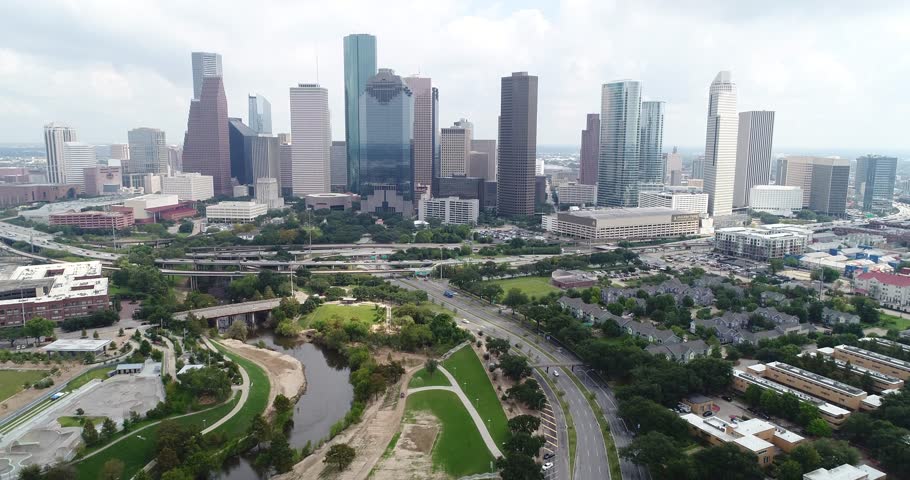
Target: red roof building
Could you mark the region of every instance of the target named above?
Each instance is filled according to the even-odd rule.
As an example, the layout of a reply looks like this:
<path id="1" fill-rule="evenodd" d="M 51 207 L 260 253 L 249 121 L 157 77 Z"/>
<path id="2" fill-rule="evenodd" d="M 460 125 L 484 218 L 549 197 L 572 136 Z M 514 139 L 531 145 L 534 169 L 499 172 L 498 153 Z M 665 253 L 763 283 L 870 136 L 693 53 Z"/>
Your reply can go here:
<path id="1" fill-rule="evenodd" d="M 866 295 L 877 300 L 885 306 L 892 307 L 904 307 L 910 305 L 910 276 L 900 275 L 874 271 L 857 275 L 854 279 L 854 288 L 857 293 Z"/>

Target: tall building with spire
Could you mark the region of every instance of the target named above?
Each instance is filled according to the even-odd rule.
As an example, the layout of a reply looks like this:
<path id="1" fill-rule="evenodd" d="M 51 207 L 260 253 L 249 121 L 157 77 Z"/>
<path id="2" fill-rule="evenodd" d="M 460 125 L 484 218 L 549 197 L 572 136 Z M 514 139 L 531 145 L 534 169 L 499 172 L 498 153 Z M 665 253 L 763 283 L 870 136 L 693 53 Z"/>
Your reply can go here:
<path id="1" fill-rule="evenodd" d="M 665 102 L 659 101 L 645 101 L 641 103 L 640 126 L 640 159 L 639 182 L 645 184 L 662 184 L 665 176 L 665 163 L 663 157 L 662 146 L 664 123 Z"/>
<path id="2" fill-rule="evenodd" d="M 225 92 L 222 78 L 217 76 L 203 77 L 202 87 L 199 98 L 191 101 L 182 159 L 184 171 L 199 173 L 213 177 L 213 187 L 216 195 L 232 195 L 228 116 Z"/>
<path id="3" fill-rule="evenodd" d="M 704 167 L 704 192 L 709 194 L 709 213 L 713 216 L 723 216 L 732 214 L 737 147 L 738 123 L 736 87 L 729 71 L 720 71 L 709 87 L 709 96 Z"/>
<path id="4" fill-rule="evenodd" d="M 438 125 L 438 90 L 432 86 L 432 79 L 415 75 L 403 79 L 411 91 L 414 99 L 413 156 L 414 169 L 413 176 L 415 184 L 419 189 L 424 190 L 431 188 L 434 169 L 434 161 L 437 149 Z"/>
<path id="5" fill-rule="evenodd" d="M 216 76 L 223 77 L 222 64 L 222 58 L 220 54 L 209 52 L 191 52 L 193 80 L 194 94 L 193 99 L 199 99 L 201 94 L 203 82 L 203 78 Z"/>
<path id="6" fill-rule="evenodd" d="M 499 121 L 499 141 L 497 199 L 497 212 L 502 215 L 532 215 L 535 210 L 535 180 L 537 125 L 538 77 L 529 75 L 525 72 L 513 72 L 510 76 L 501 78 L 501 105 Z"/>
<path id="7" fill-rule="evenodd" d="M 328 102 L 328 90 L 318 84 L 301 84 L 290 89 L 291 136 L 293 140 L 291 147 L 291 172 L 292 192 L 294 196 L 302 197 L 310 194 L 331 192 L 331 168 L 330 164 L 332 143 L 331 136 L 330 116 Z"/>
<path id="8" fill-rule="evenodd" d="M 582 130 L 581 137 L 579 183 L 589 185 L 596 185 L 598 174 L 598 161 L 600 126 L 600 114 L 587 114 L 586 119 L 586 128 Z"/>
<path id="9" fill-rule="evenodd" d="M 48 182 L 54 184 L 59 184 L 66 183 L 66 166 L 64 152 L 64 144 L 67 142 L 73 142 L 77 141 L 77 137 L 75 129 L 63 124 L 51 123 L 44 126 L 44 137 L 46 149 L 47 167 L 47 174 Z"/>
<path id="10" fill-rule="evenodd" d="M 597 206 L 618 207 L 631 207 L 637 205 L 640 170 L 640 139 L 641 87 L 639 81 L 621 80 L 602 85 L 602 93 L 597 202 Z"/>
<path id="11" fill-rule="evenodd" d="M 750 205 L 749 195 L 752 187 L 759 185 L 770 185 L 773 134 L 775 111 L 747 111 L 739 113 L 739 117 L 733 207 L 745 207 Z"/>
<path id="12" fill-rule="evenodd" d="M 248 107 L 249 112 L 248 125 L 252 130 L 259 134 L 263 134 L 272 135 L 272 129 L 271 106 L 269 102 L 263 95 L 248 95 Z"/>
<path id="13" fill-rule="evenodd" d="M 360 194 L 360 149 L 361 145 L 360 134 L 361 122 L 360 118 L 361 98 L 363 94 L 368 80 L 377 73 L 377 62 L 376 37 L 368 34 L 352 34 L 344 37 L 344 63 L 345 137 L 347 151 L 349 191 Z"/>

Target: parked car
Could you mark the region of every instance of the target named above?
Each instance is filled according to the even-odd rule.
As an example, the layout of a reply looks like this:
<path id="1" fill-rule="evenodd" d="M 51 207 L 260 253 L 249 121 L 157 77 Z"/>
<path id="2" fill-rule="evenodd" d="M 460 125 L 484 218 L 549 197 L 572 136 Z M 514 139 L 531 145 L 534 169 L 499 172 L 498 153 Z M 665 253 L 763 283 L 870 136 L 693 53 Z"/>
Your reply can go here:
<path id="1" fill-rule="evenodd" d="M 559 377 L 559 371 L 556 369 L 554 369 L 553 372 L 554 377 Z"/>
<path id="2" fill-rule="evenodd" d="M 733 401 L 733 398 L 731 396 L 727 395 L 723 395 L 721 398 L 726 401 L 731 402 Z"/>
<path id="3" fill-rule="evenodd" d="M 713 411 L 709 410 L 707 411 L 706 411 L 702 414 L 704 418 L 705 417 L 709 417 L 713 415 Z"/>
<path id="4" fill-rule="evenodd" d="M 542 465 L 542 471 L 546 471 L 553 467 L 554 464 L 551 462 L 547 462 Z"/>
<path id="5" fill-rule="evenodd" d="M 547 452 L 549 453 L 544 454 L 543 458 L 544 460 L 548 460 L 553 458 L 555 457 L 555 453 L 551 452 Z"/>

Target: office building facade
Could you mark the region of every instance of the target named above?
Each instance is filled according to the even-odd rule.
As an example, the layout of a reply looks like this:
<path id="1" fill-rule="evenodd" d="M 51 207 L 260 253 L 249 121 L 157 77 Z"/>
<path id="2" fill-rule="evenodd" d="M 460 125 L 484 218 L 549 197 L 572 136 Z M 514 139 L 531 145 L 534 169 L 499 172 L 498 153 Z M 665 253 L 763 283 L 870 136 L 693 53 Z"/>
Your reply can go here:
<path id="1" fill-rule="evenodd" d="M 82 142 L 65 142 L 63 151 L 64 153 L 65 175 L 67 183 L 79 185 L 80 191 L 84 192 L 86 187 L 85 176 L 85 169 L 97 166 L 97 161 L 96 146 Z"/>
<path id="2" fill-rule="evenodd" d="M 442 128 L 440 136 L 440 171 L 439 176 L 444 177 L 466 175 L 470 158 L 471 146 L 473 133 L 473 125 L 465 119 L 461 119 L 455 123 L 452 127 Z"/>
<path id="3" fill-rule="evenodd" d="M 165 132 L 159 129 L 142 127 L 130 130 L 128 136 L 130 155 L 129 160 L 123 161 L 124 173 L 128 175 L 135 174 L 169 174 L 169 155 Z"/>
<path id="4" fill-rule="evenodd" d="M 248 104 L 249 110 L 248 117 L 249 127 L 259 134 L 272 135 L 271 105 L 269 101 L 261 95 L 250 95 L 248 98 Z"/>
<path id="5" fill-rule="evenodd" d="M 280 178 L 280 148 L 277 137 L 268 135 L 258 134 L 242 122 L 241 118 L 229 118 L 229 135 L 231 175 L 240 185 L 253 185 L 258 178 Z"/>
<path id="6" fill-rule="evenodd" d="M 267 214 L 268 209 L 268 205 L 257 203 L 254 201 L 227 201 L 212 205 L 206 206 L 206 218 L 209 223 L 225 223 L 229 224 L 242 223 L 252 223 L 260 216 Z"/>
<path id="7" fill-rule="evenodd" d="M 268 209 L 277 209 L 284 206 L 284 202 L 280 192 L 279 183 L 276 178 L 257 178 L 255 184 L 255 199 L 256 203 L 267 205 Z"/>
<path id="8" fill-rule="evenodd" d="M 598 164 L 600 141 L 600 115 L 595 113 L 593 114 L 588 113 L 586 117 L 586 128 L 582 130 L 581 135 L 580 164 L 579 175 L 578 179 L 579 183 L 587 185 L 597 185 L 598 177 Z"/>
<path id="9" fill-rule="evenodd" d="M 709 194 L 709 213 L 714 216 L 723 216 L 732 214 L 737 147 L 738 119 L 736 108 L 737 97 L 736 88 L 729 71 L 722 71 L 717 74 L 709 89 L 708 115 L 704 167 L 704 191 Z"/>
<path id="10" fill-rule="evenodd" d="M 857 171 L 854 184 L 860 186 L 859 193 L 862 197 L 862 210 L 879 214 L 889 214 L 893 206 L 893 200 L 896 177 L 897 158 L 872 155 L 867 155 L 857 159 Z"/>
<path id="11" fill-rule="evenodd" d="M 205 52 L 191 52 L 194 94 L 193 99 L 197 100 L 201 98 L 203 83 L 203 79 L 207 77 L 223 77 L 222 62 L 222 57 L 219 53 Z"/>
<path id="12" fill-rule="evenodd" d="M 448 197 L 444 198 L 424 198 L 419 201 L 418 215 L 418 219 L 422 221 L 432 218 L 441 220 L 443 224 L 449 225 L 451 224 L 458 225 L 465 224 L 472 225 L 477 223 L 480 207 L 480 201 L 476 199 L 462 199 L 455 197 Z"/>
<path id="13" fill-rule="evenodd" d="M 640 191 L 638 205 L 643 208 L 652 207 L 660 207 L 673 209 L 689 213 L 707 214 L 708 194 L 702 193 L 687 192 L 665 191 L 649 192 L 651 191 Z"/>
<path id="14" fill-rule="evenodd" d="M 769 213 L 782 216 L 790 216 L 802 209 L 803 195 L 802 189 L 796 186 L 774 185 L 757 185 L 752 187 L 749 197 L 750 210 Z"/>
<path id="15" fill-rule="evenodd" d="M 64 156 L 64 144 L 67 142 L 73 142 L 77 141 L 77 137 L 75 129 L 65 125 L 53 123 L 44 126 L 44 138 L 45 142 L 48 174 L 47 173 L 48 182 L 54 184 L 60 184 L 67 183 L 66 174 L 66 166 Z"/>
<path id="16" fill-rule="evenodd" d="M 129 144 L 110 144 L 110 152 L 109 159 L 122 161 L 129 160 L 130 156 L 129 151 Z"/>
<path id="17" fill-rule="evenodd" d="M 496 139 L 480 139 L 472 138 L 472 151 L 481 152 L 487 154 L 487 170 L 483 177 L 485 180 L 495 182 L 497 179 L 497 165 L 498 153 Z"/>
<path id="18" fill-rule="evenodd" d="M 559 205 L 582 206 L 588 206 L 596 204 L 597 186 L 582 183 L 570 182 L 558 184 L 556 187 L 558 203 Z"/>
<path id="19" fill-rule="evenodd" d="M 657 101 L 647 101 L 641 102 L 640 125 L 639 172 L 639 182 L 646 184 L 663 184 L 665 177 L 665 163 L 663 157 L 662 148 L 665 102 Z"/>
<path id="20" fill-rule="evenodd" d="M 112 195 L 119 193 L 122 185 L 122 167 L 116 166 L 95 165 L 84 170 L 84 193 L 89 196 Z"/>
<path id="21" fill-rule="evenodd" d="M 639 82 L 624 80 L 602 85 L 601 121 L 598 176 L 598 205 L 612 207 L 628 207 L 637 205 L 640 170 L 640 135 L 641 90 Z"/>
<path id="22" fill-rule="evenodd" d="M 498 183 L 497 190 L 498 199 L 497 206 L 500 215 L 532 215 L 535 210 L 535 162 L 536 158 L 538 78 L 525 72 L 515 72 L 510 76 L 501 78 L 501 107 L 499 121 L 499 152 L 497 172 Z"/>
<path id="23" fill-rule="evenodd" d="M 836 158 L 797 156 L 789 156 L 779 160 L 779 171 L 778 185 L 799 186 L 803 192 L 803 207 L 819 213 L 834 216 L 843 216 L 846 212 L 846 199 L 848 191 L 850 164 L 848 160 Z"/>
<path id="24" fill-rule="evenodd" d="M 434 171 L 434 162 L 438 146 L 438 90 L 432 86 L 432 79 L 415 75 L 404 78 L 405 83 L 411 91 L 414 99 L 413 156 L 413 176 L 415 185 L 423 190 L 431 188 Z"/>
<path id="25" fill-rule="evenodd" d="M 279 183 L 283 197 L 292 197 L 292 176 L 291 178 L 292 170 L 291 164 L 292 160 L 292 143 L 279 143 L 279 168 L 280 172 Z"/>
<path id="26" fill-rule="evenodd" d="M 745 207 L 750 205 L 750 195 L 752 187 L 759 185 L 768 185 L 770 181 L 773 135 L 775 112 L 771 111 L 748 111 L 739 113 L 739 118 L 733 205 L 737 207 Z"/>
<path id="27" fill-rule="evenodd" d="M 228 195 L 232 194 L 228 115 L 226 98 L 222 78 L 205 76 L 203 80 L 199 99 L 191 101 L 187 130 L 184 141 L 183 164 L 185 171 L 198 173 L 213 177 L 214 191 L 216 195 Z"/>
<path id="28" fill-rule="evenodd" d="M 176 175 L 162 178 L 162 193 L 177 195 L 178 201 L 206 201 L 214 196 L 213 180 L 211 176 L 203 175 L 196 173 L 181 173 Z"/>
<path id="29" fill-rule="evenodd" d="M 699 215 L 661 207 L 652 208 L 616 208 L 562 212 L 542 217 L 542 225 L 545 230 L 564 236 L 586 240 L 605 241 L 665 238 L 696 234 L 699 230 L 700 220 Z"/>
<path id="30" fill-rule="evenodd" d="M 327 89 L 317 84 L 301 84 L 290 89 L 291 135 L 292 139 L 291 184 L 293 196 L 301 197 L 313 193 L 325 193 L 330 192 L 331 173 L 330 160 L 332 142 Z"/>
<path id="31" fill-rule="evenodd" d="M 465 174 L 470 177 L 474 177 L 485 178 L 489 172 L 490 160 L 489 156 L 486 152 L 470 151 L 467 168 Z"/>
<path id="32" fill-rule="evenodd" d="M 376 36 L 367 34 L 354 34 L 344 37 L 345 131 L 345 138 L 347 150 L 349 192 L 360 193 L 360 154 L 361 142 L 360 135 L 361 121 L 360 117 L 361 99 L 368 80 L 377 74 Z"/>
<path id="33" fill-rule="evenodd" d="M 347 191 L 348 184 L 347 179 L 347 148 L 344 141 L 333 141 L 331 145 L 330 154 L 330 190 L 333 192 L 342 193 Z"/>

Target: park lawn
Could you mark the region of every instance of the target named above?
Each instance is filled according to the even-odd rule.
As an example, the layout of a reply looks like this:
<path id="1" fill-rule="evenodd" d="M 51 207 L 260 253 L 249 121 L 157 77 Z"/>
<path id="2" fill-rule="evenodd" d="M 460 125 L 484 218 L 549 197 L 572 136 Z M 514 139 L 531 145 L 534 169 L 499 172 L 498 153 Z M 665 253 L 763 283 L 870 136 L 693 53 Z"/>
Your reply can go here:
<path id="1" fill-rule="evenodd" d="M 430 375 L 425 368 L 416 372 L 412 378 L 408 386 L 409 389 L 431 386 L 451 386 L 451 384 L 443 373 L 437 370 L 433 375 Z"/>
<path id="2" fill-rule="evenodd" d="M 228 439 L 245 435 L 252 419 L 266 410 L 270 389 L 269 379 L 263 369 L 252 361 L 226 350 L 219 342 L 213 342 L 220 351 L 246 371 L 250 379 L 251 384 L 248 399 L 244 406 L 235 416 L 219 427 L 214 431 L 225 435 Z"/>
<path id="3" fill-rule="evenodd" d="M 60 416 L 57 420 L 61 427 L 82 427 L 85 421 L 90 419 L 96 427 L 100 429 L 101 426 L 108 417 L 100 416 Z"/>
<path id="4" fill-rule="evenodd" d="M 523 277 L 498 280 L 493 281 L 493 283 L 500 285 L 503 291 L 503 297 L 510 289 L 517 288 L 526 294 L 530 297 L 539 298 L 553 292 L 560 292 L 560 289 L 550 284 L 550 279 L 546 277 Z"/>
<path id="5" fill-rule="evenodd" d="M 419 306 L 428 308 L 432 311 L 437 314 L 444 313 L 456 318 L 456 313 L 450 309 L 442 305 L 436 303 L 426 302 L 422 302 Z"/>
<path id="6" fill-rule="evenodd" d="M 441 469 L 451 476 L 456 478 L 490 471 L 490 464 L 494 460 L 463 404 L 453 392 L 437 390 L 431 390 L 410 395 L 407 399 L 405 416 L 409 416 L 418 411 L 426 411 L 431 413 L 440 421 L 440 432 L 433 447 L 432 456 L 434 467 Z"/>
<path id="7" fill-rule="evenodd" d="M 880 312 L 878 326 L 887 329 L 895 329 L 901 331 L 910 328 L 910 319 Z"/>
<path id="8" fill-rule="evenodd" d="M 315 322 L 328 320 L 336 315 L 345 320 L 353 318 L 374 324 L 377 314 L 374 305 L 358 305 L 354 306 L 350 305 L 329 304 L 325 304 L 320 306 L 313 312 L 301 318 L 300 323 L 303 327 L 307 328 Z M 379 317 L 384 319 L 384 312 L 382 312 Z"/>
<path id="9" fill-rule="evenodd" d="M 67 392 L 71 392 L 79 388 L 95 379 L 99 379 L 103 381 L 109 377 L 108 374 L 114 369 L 102 367 L 90 370 L 83 373 L 71 380 L 63 390 Z"/>
<path id="10" fill-rule="evenodd" d="M 41 370 L 0 370 L 0 401 L 3 401 L 10 397 L 23 390 L 23 385 L 27 383 L 31 384 L 39 380 L 47 375 L 49 371 Z"/>
<path id="11" fill-rule="evenodd" d="M 508 439 L 508 428 L 507 419 L 499 398 L 490 381 L 479 358 L 470 346 L 465 346 L 457 351 L 446 360 L 442 364 L 455 378 L 466 395 L 475 406 L 482 418 L 489 421 L 490 435 L 500 446 Z"/>

